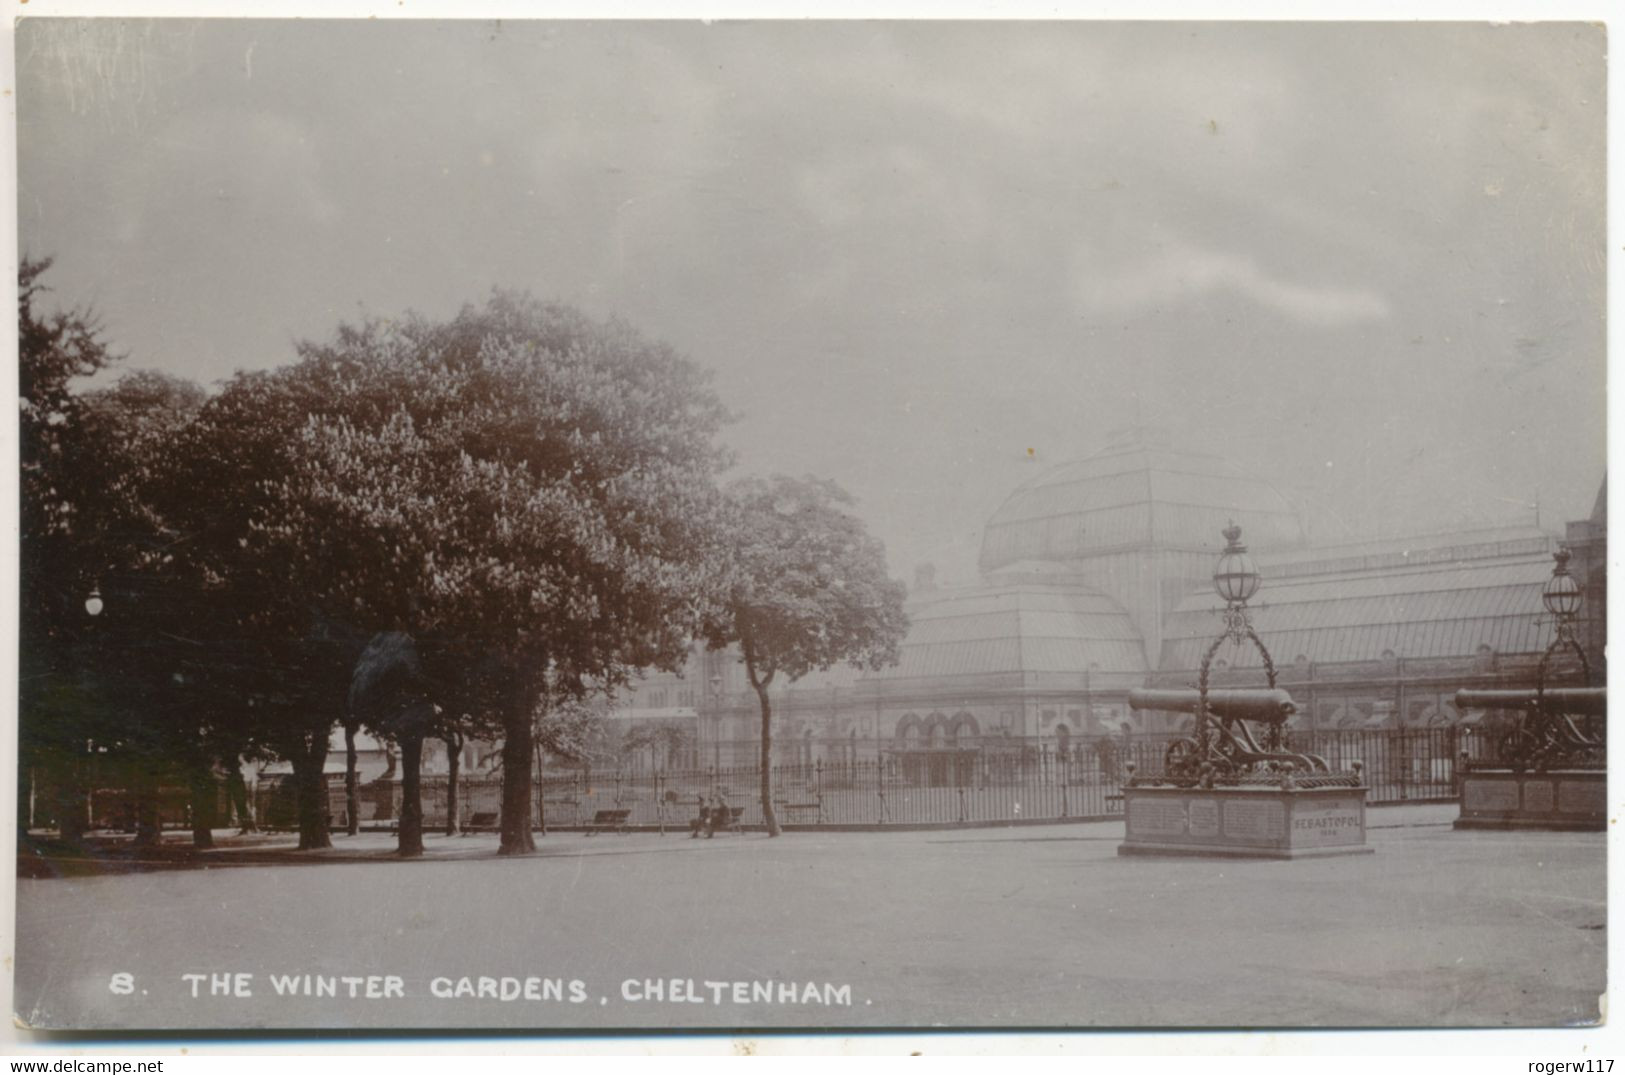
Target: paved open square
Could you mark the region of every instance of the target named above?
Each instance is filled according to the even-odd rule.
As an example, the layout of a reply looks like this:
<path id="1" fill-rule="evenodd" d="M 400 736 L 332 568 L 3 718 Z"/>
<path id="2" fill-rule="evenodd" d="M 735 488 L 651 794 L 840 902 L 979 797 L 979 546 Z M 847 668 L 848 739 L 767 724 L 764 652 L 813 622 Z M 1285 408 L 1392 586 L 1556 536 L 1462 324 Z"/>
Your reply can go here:
<path id="1" fill-rule="evenodd" d="M 496 859 L 493 837 L 431 838 L 427 860 L 392 862 L 383 835 L 336 839 L 339 860 L 18 879 L 17 1009 L 34 1027 L 376 1027 L 649 1028 L 1133 1026 L 1529 1026 L 1595 1021 L 1605 981 L 1604 835 L 1451 831 L 1455 806 L 1412 806 L 1373 811 L 1370 856 L 1290 862 L 1121 859 L 1121 822 L 958 831 L 717 836 L 546 836 L 534 858 Z"/>

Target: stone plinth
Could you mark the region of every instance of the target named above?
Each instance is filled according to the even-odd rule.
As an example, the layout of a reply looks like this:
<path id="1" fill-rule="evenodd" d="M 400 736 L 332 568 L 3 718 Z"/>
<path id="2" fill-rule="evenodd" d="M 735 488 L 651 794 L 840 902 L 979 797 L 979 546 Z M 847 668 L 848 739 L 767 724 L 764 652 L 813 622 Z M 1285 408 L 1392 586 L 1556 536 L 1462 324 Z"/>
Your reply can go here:
<path id="1" fill-rule="evenodd" d="M 1458 829 L 1537 829 L 1567 831 L 1605 831 L 1607 824 L 1606 772 L 1598 770 L 1569 770 L 1518 773 L 1510 770 L 1472 770 L 1461 776 L 1461 815 L 1454 825 Z"/>
<path id="2" fill-rule="evenodd" d="M 1264 786 L 1221 787 L 1210 789 L 1151 786 L 1123 788 L 1127 836 L 1118 854 L 1225 856 L 1286 859 L 1374 852 L 1366 843 L 1365 787 L 1336 787 L 1286 790 Z"/>

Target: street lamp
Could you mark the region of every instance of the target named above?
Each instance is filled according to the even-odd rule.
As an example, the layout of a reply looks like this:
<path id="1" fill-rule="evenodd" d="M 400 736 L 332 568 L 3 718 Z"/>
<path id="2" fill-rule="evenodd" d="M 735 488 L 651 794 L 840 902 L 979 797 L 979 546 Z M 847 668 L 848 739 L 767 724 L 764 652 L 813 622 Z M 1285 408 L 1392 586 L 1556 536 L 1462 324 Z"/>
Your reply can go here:
<path id="1" fill-rule="evenodd" d="M 1196 749 L 1188 764 L 1202 775 L 1202 784 L 1211 786 L 1212 774 L 1223 762 L 1211 720 L 1209 701 L 1209 683 L 1214 657 L 1225 642 L 1251 640 L 1261 655 L 1270 691 L 1276 687 L 1276 671 L 1269 653 L 1252 626 L 1246 603 L 1258 592 L 1262 577 L 1241 539 L 1241 529 L 1232 521 L 1223 533 L 1227 543 L 1213 571 L 1212 581 L 1216 594 L 1225 601 L 1224 628 L 1205 651 L 1200 664 L 1194 725 Z M 1281 748 L 1281 724 L 1270 724 L 1265 733 L 1264 749 L 1273 751 Z"/>
<path id="2" fill-rule="evenodd" d="M 1589 686 L 1591 679 L 1588 659 L 1578 640 L 1575 626 L 1584 598 L 1583 590 L 1575 578 L 1569 573 L 1568 564 L 1572 554 L 1566 547 L 1561 547 L 1553 554 L 1554 564 L 1552 573 L 1542 590 L 1542 605 L 1556 620 L 1555 636 L 1542 658 L 1538 668 L 1537 696 L 1544 694 L 1548 666 L 1553 655 L 1558 649 L 1566 645 L 1573 649 L 1580 661 L 1585 684 Z"/>
<path id="3" fill-rule="evenodd" d="M 722 678 L 719 673 L 713 672 L 708 681 L 714 717 L 713 754 L 713 767 L 720 767 L 720 747 L 722 727 Z"/>
<path id="4" fill-rule="evenodd" d="M 1498 763 L 1518 774 L 1530 768 L 1538 772 L 1566 769 L 1580 770 L 1603 769 L 1606 758 L 1606 687 L 1592 687 L 1589 661 L 1577 633 L 1577 620 L 1584 601 L 1583 588 L 1569 572 L 1570 549 L 1560 548 L 1553 554 L 1554 568 L 1542 591 L 1542 604 L 1555 622 L 1552 640 L 1539 660 L 1533 698 L 1524 690 L 1461 690 L 1456 693 L 1457 709 L 1476 708 L 1521 710 L 1516 726 L 1498 741 Z M 1573 651 L 1580 665 L 1583 686 L 1547 689 L 1555 655 L 1565 646 Z M 1604 822 L 1600 811 L 1594 819 L 1599 828 Z"/>
<path id="5" fill-rule="evenodd" d="M 1552 555 L 1555 562 L 1552 575 L 1543 589 L 1542 600 L 1545 608 L 1562 622 L 1572 624 L 1583 602 L 1583 593 L 1578 583 L 1568 571 L 1568 562 L 1572 554 L 1567 548 L 1560 548 Z"/>
<path id="6" fill-rule="evenodd" d="M 98 616 L 102 611 L 104 607 L 103 599 L 98 587 L 94 587 L 83 603 L 87 614 L 93 617 Z"/>
<path id="7" fill-rule="evenodd" d="M 1255 595 L 1260 585 L 1261 577 L 1245 546 L 1240 543 L 1241 529 L 1233 523 L 1223 532 L 1228 544 L 1218 560 L 1213 576 L 1215 592 L 1231 606 L 1242 606 Z"/>

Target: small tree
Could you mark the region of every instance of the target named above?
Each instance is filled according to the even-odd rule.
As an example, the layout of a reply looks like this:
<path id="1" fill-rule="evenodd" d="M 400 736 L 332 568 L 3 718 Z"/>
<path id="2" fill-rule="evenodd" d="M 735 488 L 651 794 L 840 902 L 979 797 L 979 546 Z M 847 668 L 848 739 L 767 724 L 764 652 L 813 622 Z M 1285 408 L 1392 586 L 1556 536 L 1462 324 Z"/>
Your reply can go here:
<path id="1" fill-rule="evenodd" d="M 773 808 L 771 780 L 772 714 L 770 688 L 779 677 L 791 683 L 814 669 L 825 670 L 840 662 L 874 670 L 895 663 L 907 626 L 904 585 L 887 576 L 884 551 L 859 519 L 841 509 L 852 499 L 832 482 L 776 476 L 770 480 L 748 479 L 730 486 L 724 560 L 731 565 L 718 611 L 707 626 L 707 637 L 713 649 L 737 644 L 761 712 L 760 797 L 769 836 L 781 833 Z"/>
<path id="2" fill-rule="evenodd" d="M 635 755 L 639 751 L 648 750 L 657 766 L 663 756 L 666 768 L 674 768 L 676 757 L 690 745 L 690 736 L 682 726 L 667 722 L 636 723 L 623 734 L 620 746 L 623 757 Z"/>

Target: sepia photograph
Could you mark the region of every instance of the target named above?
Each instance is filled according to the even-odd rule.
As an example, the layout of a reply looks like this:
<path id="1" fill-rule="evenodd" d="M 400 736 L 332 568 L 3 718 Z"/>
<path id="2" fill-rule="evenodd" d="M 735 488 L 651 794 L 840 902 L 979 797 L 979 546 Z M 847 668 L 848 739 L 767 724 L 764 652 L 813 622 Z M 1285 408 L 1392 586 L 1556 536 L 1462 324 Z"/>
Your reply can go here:
<path id="1" fill-rule="evenodd" d="M 15 741 L 13 1007 L 19 1040 L 55 1033 L 834 1031 L 1595 1027 L 1607 1019 L 1607 26 L 1597 22 L 146 18 L 33 16 L 15 22 L 17 300 Z"/>

